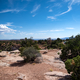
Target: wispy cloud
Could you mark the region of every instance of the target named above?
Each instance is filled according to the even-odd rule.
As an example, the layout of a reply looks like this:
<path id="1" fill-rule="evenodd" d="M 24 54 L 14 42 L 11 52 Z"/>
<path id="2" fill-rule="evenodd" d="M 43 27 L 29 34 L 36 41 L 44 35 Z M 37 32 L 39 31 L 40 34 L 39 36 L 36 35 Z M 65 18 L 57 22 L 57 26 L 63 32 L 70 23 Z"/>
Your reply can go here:
<path id="1" fill-rule="evenodd" d="M 54 10 L 50 9 L 49 12 L 52 12 Z"/>
<path id="2" fill-rule="evenodd" d="M 37 31 L 42 33 L 45 32 L 55 32 L 64 31 L 64 29 L 57 29 L 55 30 L 49 30 L 39 31 Z"/>
<path id="3" fill-rule="evenodd" d="M 8 0 L 8 2 L 12 5 L 14 0 Z"/>
<path id="4" fill-rule="evenodd" d="M 11 12 L 19 12 L 23 10 L 13 9 L 5 9 L 7 10 L 0 11 L 0 13 L 4 13 Z"/>
<path id="5" fill-rule="evenodd" d="M 72 5 L 77 4 L 75 3 L 80 3 L 80 0 L 65 0 L 63 1 L 68 2 L 68 10 L 61 13 L 54 16 L 49 16 L 46 18 L 55 19 L 57 19 L 55 17 L 63 15 L 71 11 L 72 9 Z M 59 4 L 55 4 L 55 6 L 62 6 Z M 52 7 L 54 7 L 53 5 Z"/>
<path id="6" fill-rule="evenodd" d="M 68 29 L 75 29 L 73 28 L 65 28 Z"/>
<path id="7" fill-rule="evenodd" d="M 33 35 L 35 33 L 28 33 L 25 35 Z"/>
<path id="8" fill-rule="evenodd" d="M 55 15 L 55 16 L 59 16 L 67 13 L 71 11 L 72 9 L 73 0 L 68 7 L 68 10 L 64 12 L 63 12 L 60 14 Z"/>
<path id="9" fill-rule="evenodd" d="M 64 12 L 63 12 L 60 14 L 55 15 L 55 16 L 59 16 L 67 13 L 71 11 L 72 9 L 72 5 L 78 3 L 80 3 L 80 0 L 64 0 L 65 2 L 69 2 L 68 5 L 68 10 Z"/>
<path id="10" fill-rule="evenodd" d="M 37 15 L 35 14 L 33 15 L 31 16 L 34 17 Z"/>
<path id="11" fill-rule="evenodd" d="M 56 18 L 52 16 L 48 16 L 46 17 L 53 20 L 54 19 L 56 19 Z"/>
<path id="12" fill-rule="evenodd" d="M 61 3 L 55 3 L 53 7 L 62 7 Z"/>
<path id="13" fill-rule="evenodd" d="M 39 5 L 35 5 L 32 11 L 30 12 L 32 13 L 36 12 L 40 7 L 40 3 Z"/>
<path id="14" fill-rule="evenodd" d="M 50 32 L 53 32 L 64 31 L 64 29 L 59 29 L 61 30 L 50 30 Z"/>
<path id="15" fill-rule="evenodd" d="M 37 31 L 40 32 L 49 32 L 49 30 L 45 30 L 43 31 Z"/>
<path id="16" fill-rule="evenodd" d="M 25 0 L 28 1 L 32 1 L 30 0 Z"/>
<path id="17" fill-rule="evenodd" d="M 12 29 L 8 27 L 4 24 L 0 24 L 0 33 L 13 33 L 17 30 Z"/>
<path id="18" fill-rule="evenodd" d="M 28 1 L 28 2 L 33 0 L 20 0 L 23 1 Z"/>
<path id="19" fill-rule="evenodd" d="M 49 2 L 54 2 L 56 0 L 49 0 Z"/>
<path id="20" fill-rule="evenodd" d="M 49 6 L 45 7 L 48 8 L 49 8 Z"/>
<path id="21" fill-rule="evenodd" d="M 14 26 L 12 24 L 14 23 L 12 22 L 8 22 L 4 25 L 9 26 Z"/>

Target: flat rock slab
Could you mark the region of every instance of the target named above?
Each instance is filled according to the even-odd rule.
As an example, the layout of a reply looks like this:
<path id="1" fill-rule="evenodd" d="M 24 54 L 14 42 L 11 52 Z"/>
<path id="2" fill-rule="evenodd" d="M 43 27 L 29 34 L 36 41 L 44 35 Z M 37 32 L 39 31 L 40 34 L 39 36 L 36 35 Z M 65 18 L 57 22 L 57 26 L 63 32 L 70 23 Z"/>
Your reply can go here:
<path id="1" fill-rule="evenodd" d="M 50 76 L 55 76 L 62 77 L 70 74 L 66 73 L 65 73 L 57 71 L 52 71 L 54 72 L 48 72 L 44 74 Z"/>
<path id="2" fill-rule="evenodd" d="M 44 74 L 46 79 L 49 80 L 68 80 L 70 78 L 70 74 L 57 71 L 52 71 L 54 72 L 47 72 Z"/>
<path id="3" fill-rule="evenodd" d="M 10 66 L 10 64 L 0 61 L 0 66 L 5 67 L 6 67 Z"/>
<path id="4" fill-rule="evenodd" d="M 1 60 L 5 62 L 10 62 L 8 61 L 12 62 L 16 62 L 20 60 L 23 60 L 23 58 L 19 56 L 13 57 L 15 56 L 7 56 L 3 59 Z"/>

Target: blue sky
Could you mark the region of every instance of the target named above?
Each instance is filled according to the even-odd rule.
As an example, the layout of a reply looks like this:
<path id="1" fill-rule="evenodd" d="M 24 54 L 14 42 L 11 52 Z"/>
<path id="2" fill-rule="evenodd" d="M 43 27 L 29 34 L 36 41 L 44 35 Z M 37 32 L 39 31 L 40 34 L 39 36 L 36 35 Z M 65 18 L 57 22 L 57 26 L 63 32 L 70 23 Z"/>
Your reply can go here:
<path id="1" fill-rule="evenodd" d="M 76 35 L 80 33 L 80 0 L 0 0 L 0 39 L 19 39 L 27 37 L 28 38 L 33 37 L 35 39 L 42 39 L 51 37 L 52 38 L 58 38 L 69 37 L 73 35 L 75 36 Z"/>

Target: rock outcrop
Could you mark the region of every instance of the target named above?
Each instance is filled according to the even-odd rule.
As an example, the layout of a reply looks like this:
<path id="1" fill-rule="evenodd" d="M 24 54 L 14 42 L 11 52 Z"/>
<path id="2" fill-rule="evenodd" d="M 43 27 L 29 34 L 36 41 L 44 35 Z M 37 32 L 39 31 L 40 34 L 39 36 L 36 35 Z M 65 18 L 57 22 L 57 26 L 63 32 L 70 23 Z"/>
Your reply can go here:
<path id="1" fill-rule="evenodd" d="M 42 57 L 38 57 L 33 61 L 36 63 L 42 63 L 43 62 L 43 58 Z"/>

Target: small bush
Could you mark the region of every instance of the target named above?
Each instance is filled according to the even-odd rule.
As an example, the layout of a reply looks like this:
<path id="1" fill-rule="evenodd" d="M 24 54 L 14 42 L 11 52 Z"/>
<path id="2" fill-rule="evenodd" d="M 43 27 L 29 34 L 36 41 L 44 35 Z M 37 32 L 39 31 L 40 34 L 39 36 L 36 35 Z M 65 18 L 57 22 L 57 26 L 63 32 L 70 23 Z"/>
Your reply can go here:
<path id="1" fill-rule="evenodd" d="M 36 57 L 41 57 L 41 55 L 38 50 L 37 50 L 33 47 L 27 47 L 29 48 L 25 48 L 21 54 L 22 57 L 24 57 L 24 60 L 28 62 L 30 61 L 34 61 Z"/>
<path id="2" fill-rule="evenodd" d="M 51 72 L 54 70 L 50 69 L 50 73 Z"/>
<path id="3" fill-rule="evenodd" d="M 24 47 L 20 47 L 19 50 L 21 53 L 22 53 L 25 48 Z"/>
<path id="4" fill-rule="evenodd" d="M 79 56 L 72 58 L 74 59 L 69 59 L 65 62 L 66 68 L 69 74 L 71 72 L 72 73 L 71 77 L 72 75 L 72 80 L 80 80 L 80 56 L 78 55 Z"/>
<path id="5" fill-rule="evenodd" d="M 59 51 L 57 54 L 60 55 Z"/>

